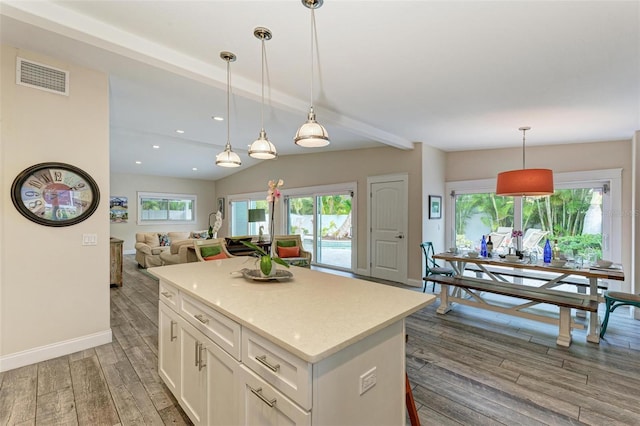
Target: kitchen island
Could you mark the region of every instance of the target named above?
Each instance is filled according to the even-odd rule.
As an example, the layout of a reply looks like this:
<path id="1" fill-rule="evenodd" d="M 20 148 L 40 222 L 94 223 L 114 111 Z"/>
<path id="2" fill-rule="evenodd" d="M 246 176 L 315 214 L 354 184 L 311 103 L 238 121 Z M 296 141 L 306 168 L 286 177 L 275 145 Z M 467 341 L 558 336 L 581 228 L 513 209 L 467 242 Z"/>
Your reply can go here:
<path id="1" fill-rule="evenodd" d="M 434 301 L 434 296 L 381 284 L 294 267 L 290 268 L 294 278 L 284 281 L 257 281 L 248 279 L 238 272 L 244 268 L 255 269 L 255 258 L 239 257 L 230 259 L 174 265 L 148 269 L 160 279 L 159 326 L 159 374 L 195 424 L 295 424 L 308 425 L 357 424 L 368 425 L 405 424 L 405 341 L 404 318 Z"/>

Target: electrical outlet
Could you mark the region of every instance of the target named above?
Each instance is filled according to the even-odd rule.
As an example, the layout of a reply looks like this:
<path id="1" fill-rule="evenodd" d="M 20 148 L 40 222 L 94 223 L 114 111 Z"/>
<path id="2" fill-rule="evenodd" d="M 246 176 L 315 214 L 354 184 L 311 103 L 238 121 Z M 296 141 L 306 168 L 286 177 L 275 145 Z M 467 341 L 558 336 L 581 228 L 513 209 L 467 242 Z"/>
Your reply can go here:
<path id="1" fill-rule="evenodd" d="M 364 393 L 375 385 L 377 380 L 376 371 L 376 367 L 373 368 L 366 372 L 360 376 L 360 395 L 364 394 Z"/>

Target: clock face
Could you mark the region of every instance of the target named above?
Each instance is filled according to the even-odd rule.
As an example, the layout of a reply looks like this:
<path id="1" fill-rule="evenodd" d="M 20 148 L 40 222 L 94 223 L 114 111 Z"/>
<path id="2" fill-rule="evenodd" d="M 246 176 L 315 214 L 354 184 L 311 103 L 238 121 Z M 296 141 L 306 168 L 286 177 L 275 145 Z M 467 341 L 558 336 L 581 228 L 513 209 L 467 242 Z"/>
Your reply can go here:
<path id="1" fill-rule="evenodd" d="M 99 190 L 95 181 L 86 173 L 77 167 L 62 163 L 41 163 L 28 168 L 18 175 L 12 184 L 12 201 L 20 213 L 27 218 L 37 223 L 48 226 L 66 226 L 78 223 L 88 218 L 97 208 L 99 201 Z"/>

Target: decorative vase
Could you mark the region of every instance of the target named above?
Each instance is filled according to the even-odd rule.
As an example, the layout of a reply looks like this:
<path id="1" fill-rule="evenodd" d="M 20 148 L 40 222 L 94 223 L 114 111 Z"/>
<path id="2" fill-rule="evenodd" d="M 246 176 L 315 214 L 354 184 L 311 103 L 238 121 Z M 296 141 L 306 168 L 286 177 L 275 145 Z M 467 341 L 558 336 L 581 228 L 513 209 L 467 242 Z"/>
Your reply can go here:
<path id="1" fill-rule="evenodd" d="M 260 256 L 259 267 L 262 277 L 270 277 L 275 276 L 276 272 L 276 267 L 270 256 Z"/>

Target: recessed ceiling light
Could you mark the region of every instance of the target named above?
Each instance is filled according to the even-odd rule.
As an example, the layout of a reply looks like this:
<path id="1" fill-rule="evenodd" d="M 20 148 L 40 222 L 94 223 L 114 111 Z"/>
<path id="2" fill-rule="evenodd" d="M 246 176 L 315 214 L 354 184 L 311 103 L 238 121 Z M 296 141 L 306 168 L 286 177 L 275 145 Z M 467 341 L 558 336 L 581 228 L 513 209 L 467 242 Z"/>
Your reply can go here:
<path id="1" fill-rule="evenodd" d="M 185 131 L 180 129 L 178 129 L 177 128 L 176 133 L 183 134 L 185 133 Z"/>
<path id="2" fill-rule="evenodd" d="M 195 167 L 192 168 L 193 171 L 197 171 L 198 169 Z"/>
<path id="3" fill-rule="evenodd" d="M 135 161 L 136 164 L 142 164 L 142 162 L 140 161 Z"/>
<path id="4" fill-rule="evenodd" d="M 219 116 L 215 116 L 212 118 L 216 121 L 224 121 L 224 118 Z"/>
<path id="5" fill-rule="evenodd" d="M 160 147 L 159 145 L 153 145 L 152 148 L 157 149 L 161 148 Z"/>

